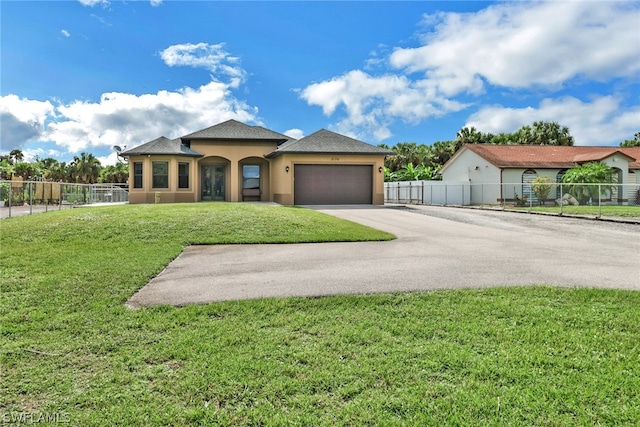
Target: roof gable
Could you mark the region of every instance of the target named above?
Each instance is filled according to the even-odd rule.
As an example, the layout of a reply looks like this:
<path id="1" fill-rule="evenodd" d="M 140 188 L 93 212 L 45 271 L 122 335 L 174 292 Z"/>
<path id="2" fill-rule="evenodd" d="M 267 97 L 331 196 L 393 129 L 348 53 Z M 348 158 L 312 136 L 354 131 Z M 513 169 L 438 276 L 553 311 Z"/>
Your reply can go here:
<path id="1" fill-rule="evenodd" d="M 230 140 L 264 140 L 280 144 L 293 139 L 287 136 L 265 128 L 260 126 L 250 126 L 232 119 L 181 137 L 182 140 L 203 139 Z"/>
<path id="2" fill-rule="evenodd" d="M 366 154 L 389 155 L 394 153 L 390 151 L 325 129 L 322 129 L 298 140 L 291 141 L 282 145 L 275 151 L 266 156 L 269 157 L 274 157 L 281 154 L 288 153 L 321 153 L 344 154 Z"/>
<path id="3" fill-rule="evenodd" d="M 200 157 L 203 155 L 183 145 L 180 139 L 171 140 L 163 136 L 128 150 L 121 153 L 121 156 L 125 157 L 135 155 L 178 155 L 196 157 Z"/>

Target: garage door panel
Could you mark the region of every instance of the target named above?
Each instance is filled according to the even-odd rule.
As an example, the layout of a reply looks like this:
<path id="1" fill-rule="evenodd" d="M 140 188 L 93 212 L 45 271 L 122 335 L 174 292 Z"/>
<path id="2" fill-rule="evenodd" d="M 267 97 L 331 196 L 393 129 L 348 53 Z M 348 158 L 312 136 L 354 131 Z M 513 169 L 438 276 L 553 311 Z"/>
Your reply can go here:
<path id="1" fill-rule="evenodd" d="M 357 204 L 372 204 L 372 165 L 294 165 L 294 203 L 300 205 Z"/>

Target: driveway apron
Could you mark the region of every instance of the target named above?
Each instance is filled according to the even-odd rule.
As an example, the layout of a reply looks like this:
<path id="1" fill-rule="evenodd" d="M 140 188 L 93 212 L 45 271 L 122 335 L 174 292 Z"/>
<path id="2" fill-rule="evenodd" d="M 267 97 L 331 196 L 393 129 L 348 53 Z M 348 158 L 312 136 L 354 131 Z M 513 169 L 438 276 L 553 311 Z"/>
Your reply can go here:
<path id="1" fill-rule="evenodd" d="M 152 305 L 181 305 L 231 300 L 294 296 L 305 297 L 331 295 L 500 286 L 545 285 L 612 288 L 640 290 L 640 226 L 581 219 L 439 207 L 378 207 L 329 206 L 314 208 L 322 212 L 395 234 L 397 239 L 386 242 L 190 246 L 160 274 L 134 295 L 127 304 L 132 307 Z"/>

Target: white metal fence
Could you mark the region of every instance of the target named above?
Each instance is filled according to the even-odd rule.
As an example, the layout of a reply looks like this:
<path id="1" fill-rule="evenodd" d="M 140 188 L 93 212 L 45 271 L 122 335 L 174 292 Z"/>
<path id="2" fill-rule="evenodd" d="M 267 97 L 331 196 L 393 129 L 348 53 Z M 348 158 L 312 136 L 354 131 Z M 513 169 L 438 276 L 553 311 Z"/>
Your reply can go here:
<path id="1" fill-rule="evenodd" d="M 1 217 L 8 217 L 35 213 L 81 205 L 101 203 L 115 203 L 128 202 L 128 184 L 80 184 L 42 181 L 0 180 L 0 209 Z"/>
<path id="2" fill-rule="evenodd" d="M 560 183 L 550 183 L 542 185 L 533 185 L 529 183 L 493 183 L 473 184 L 469 182 L 422 181 L 408 181 L 404 182 L 385 182 L 385 203 L 415 204 L 453 206 L 495 206 L 521 208 L 556 207 L 561 210 L 565 207 L 574 205 L 605 206 L 634 206 L 639 208 L 640 216 L 640 183 L 630 184 L 587 184 L 571 185 Z"/>

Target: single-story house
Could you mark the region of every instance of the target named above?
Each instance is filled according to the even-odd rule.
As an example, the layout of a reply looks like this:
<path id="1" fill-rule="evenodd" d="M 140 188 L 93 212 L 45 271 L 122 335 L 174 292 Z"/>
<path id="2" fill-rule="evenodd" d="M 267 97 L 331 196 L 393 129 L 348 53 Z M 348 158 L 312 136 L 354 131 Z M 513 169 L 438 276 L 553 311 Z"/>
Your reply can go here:
<path id="1" fill-rule="evenodd" d="M 298 140 L 260 126 L 251 126 L 232 119 L 176 139 L 161 137 L 120 153 L 129 163 L 129 203 L 225 201 L 231 202 L 248 201 L 270 201 L 285 205 L 371 204 L 384 204 L 384 158 L 392 152 L 340 134 L 323 129 Z"/>
<path id="2" fill-rule="evenodd" d="M 511 202 L 518 196 L 527 195 L 531 196 L 531 182 L 538 176 L 548 177 L 554 182 L 561 182 L 563 174 L 569 169 L 588 162 L 602 162 L 614 169 L 614 181 L 618 184 L 608 197 L 613 201 L 622 204 L 639 203 L 637 183 L 640 186 L 640 147 L 623 148 L 619 147 L 555 146 L 466 144 L 442 167 L 441 172 L 444 181 L 463 181 L 470 182 L 471 194 L 471 204 L 493 204 L 504 201 Z M 552 200 L 562 196 L 559 184 L 554 193 L 547 196 Z"/>

